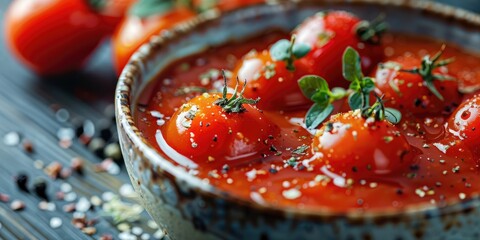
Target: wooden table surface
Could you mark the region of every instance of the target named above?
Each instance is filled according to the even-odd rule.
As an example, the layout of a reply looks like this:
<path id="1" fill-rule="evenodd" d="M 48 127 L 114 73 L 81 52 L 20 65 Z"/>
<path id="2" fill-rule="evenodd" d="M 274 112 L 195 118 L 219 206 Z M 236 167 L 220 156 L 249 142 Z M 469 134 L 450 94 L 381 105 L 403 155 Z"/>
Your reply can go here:
<path id="1" fill-rule="evenodd" d="M 100 196 L 106 192 L 118 193 L 121 186 L 130 183 L 126 170 L 122 167 L 118 175 L 94 172 L 95 166 L 103 161 L 102 157 L 97 156 L 75 137 L 71 146 L 66 148 L 60 146 L 57 134 L 60 129 L 69 129 L 74 127 L 73 119 L 89 120 L 99 127 L 102 122 L 108 122 L 114 127 L 110 116 L 112 108 L 116 78 L 112 68 L 108 43 L 104 44 L 84 71 L 56 78 L 42 79 L 23 67 L 8 52 L 3 34 L 3 25 L 0 25 L 0 174 L 0 193 L 9 195 L 10 200 L 2 202 L 0 196 L 0 239 L 98 239 L 109 235 L 115 239 L 120 239 L 120 226 L 109 217 L 99 208 L 87 211 L 88 219 L 96 219 L 96 233 L 88 236 L 72 224 L 73 213 L 66 213 L 62 207 L 70 203 L 63 200 L 57 200 L 55 196 L 63 183 L 69 183 L 77 196 L 75 203 L 82 197 Z M 28 185 L 31 189 L 34 180 L 40 176 L 48 180 L 48 195 L 57 208 L 53 211 L 40 210 L 38 205 L 41 200 L 37 195 L 19 190 L 14 179 L 20 173 L 26 173 L 30 179 Z M 70 166 L 71 158 L 82 157 L 86 160 L 84 176 L 75 173 L 65 179 L 55 180 L 48 177 L 43 170 L 34 166 L 35 160 L 41 160 L 46 166 L 53 162 L 58 162 L 66 168 Z M 11 132 L 17 133 L 24 139 L 32 141 L 34 152 L 29 154 L 21 144 L 13 146 L 4 143 L 4 137 Z M 135 232 L 142 230 L 149 234 L 151 239 L 159 229 L 152 228 L 149 216 L 144 211 L 138 222 L 128 223 L 129 227 L 137 227 Z M 22 211 L 11 210 L 11 203 L 15 200 L 22 200 L 26 206 Z M 64 121 L 56 116 L 57 109 L 70 112 L 70 120 Z M 0 17 L 2 20 L 6 8 L 10 0 L 0 0 Z M 57 228 L 51 228 L 50 219 L 59 217 L 63 224 Z"/>
<path id="2" fill-rule="evenodd" d="M 105 212 L 98 208 L 87 212 L 87 219 L 96 219 L 96 234 L 89 236 L 72 225 L 73 213 L 67 213 L 61 208 L 69 202 L 55 199 L 62 183 L 69 183 L 77 196 L 75 203 L 82 197 L 101 196 L 105 191 L 118 194 L 120 186 L 130 183 L 126 170 L 122 167 L 118 175 L 94 172 L 95 165 L 102 162 L 103 158 L 97 156 L 75 137 L 69 148 L 60 147 L 57 134 L 60 129 L 72 129 L 75 123 L 56 117 L 56 110 L 61 109 L 63 113 L 69 112 L 70 118 L 89 120 L 99 127 L 107 121 L 114 129 L 114 123 L 111 119 L 111 114 L 116 78 L 111 65 L 110 50 L 107 43 L 98 51 L 93 60 L 84 71 L 52 79 L 42 79 L 26 69 L 11 56 L 5 44 L 2 23 L 0 43 L 0 193 L 9 195 L 10 200 L 5 202 L 0 201 L 0 239 L 98 239 L 103 236 L 111 235 L 114 239 L 119 239 L 120 232 L 111 218 L 104 216 Z M 41 177 L 45 178 L 48 184 L 47 192 L 51 200 L 57 206 L 55 211 L 40 210 L 38 205 L 41 200 L 37 195 L 19 190 L 14 179 L 19 173 L 25 173 L 29 178 L 28 187 L 31 188 L 36 178 Z M 75 173 L 68 178 L 55 180 L 46 175 L 44 170 L 33 167 L 35 160 L 41 160 L 46 166 L 53 162 L 57 162 L 67 169 L 73 157 L 82 157 L 86 160 L 84 176 Z M 34 152 L 28 153 L 21 144 L 13 146 L 4 143 L 5 137 L 10 132 L 18 133 L 22 139 L 32 141 Z M 153 238 L 156 229 L 148 225 L 150 217 L 143 211 L 140 221 L 128 225 L 138 227 L 133 232 L 145 231 Z M 25 210 L 13 211 L 10 205 L 15 199 L 25 202 Z M 2 20 L 9 0 L 0 0 L 0 17 Z M 62 220 L 62 225 L 56 229 L 50 226 L 51 219 L 57 217 Z"/>

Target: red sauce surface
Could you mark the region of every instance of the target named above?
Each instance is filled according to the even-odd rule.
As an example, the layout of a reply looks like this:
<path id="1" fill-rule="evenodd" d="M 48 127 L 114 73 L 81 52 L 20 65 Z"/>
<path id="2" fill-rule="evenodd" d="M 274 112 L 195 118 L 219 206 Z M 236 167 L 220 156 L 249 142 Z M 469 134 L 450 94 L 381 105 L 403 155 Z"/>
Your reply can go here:
<path id="1" fill-rule="evenodd" d="M 223 164 L 206 161 L 195 169 L 191 173 L 236 197 L 283 207 L 291 207 L 305 209 L 314 211 L 324 209 L 341 213 L 356 210 L 379 212 L 393 209 L 400 211 L 419 204 L 434 206 L 440 206 L 463 199 L 467 199 L 480 191 L 480 174 L 477 163 L 479 157 L 461 146 L 455 146 L 445 154 L 436 146 L 449 145 L 445 127 L 448 116 L 413 118 L 404 118 L 397 126 L 410 144 L 420 152 L 415 158 L 411 171 L 401 177 L 384 181 L 357 181 L 347 186 L 342 186 L 348 179 L 329 177 L 307 168 L 295 169 L 284 162 L 292 156 L 292 151 L 303 145 L 310 146 L 313 136 L 297 123 L 303 122 L 306 109 L 294 111 L 263 111 L 281 129 L 282 143 L 275 148 L 283 154 L 239 165 L 229 165 L 228 171 L 222 171 Z M 212 48 L 200 54 L 177 61 L 158 75 L 157 80 L 146 89 L 136 110 L 136 122 L 143 135 L 158 151 L 162 152 L 165 146 L 157 140 L 170 116 L 184 103 L 199 93 L 178 94 L 179 89 L 188 86 L 199 86 L 212 89 L 212 82 L 201 82 L 200 75 L 211 69 L 232 69 L 241 57 L 252 49 L 265 49 L 276 40 L 287 37 L 283 34 L 274 33 L 241 42 L 234 42 L 224 46 Z M 423 56 L 427 53 L 434 54 L 442 43 L 429 39 L 401 34 L 389 34 L 384 37 L 385 56 L 415 55 Z M 469 86 L 477 84 L 480 78 L 480 58 L 449 44 L 444 54 L 444 58 L 455 57 L 456 61 L 449 66 L 450 70 L 457 73 L 460 86 Z M 307 151 L 299 157 L 305 161 L 312 157 L 311 151 Z M 216 84 L 222 85 L 224 81 L 220 80 Z M 158 112 L 164 117 L 159 120 Z M 464 99 L 471 97 L 464 94 Z M 170 161 L 177 163 L 174 158 Z"/>

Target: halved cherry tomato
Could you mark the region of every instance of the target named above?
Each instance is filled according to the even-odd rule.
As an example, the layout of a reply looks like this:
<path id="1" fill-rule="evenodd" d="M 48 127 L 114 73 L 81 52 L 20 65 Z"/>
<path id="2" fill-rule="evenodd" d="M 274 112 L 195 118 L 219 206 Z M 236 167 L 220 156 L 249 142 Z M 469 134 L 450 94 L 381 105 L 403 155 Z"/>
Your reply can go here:
<path id="1" fill-rule="evenodd" d="M 113 37 L 113 52 L 115 68 L 118 74 L 128 62 L 133 53 L 143 44 L 147 42 L 152 36 L 172 27 L 195 16 L 195 12 L 187 8 L 181 7 L 176 7 L 173 3 L 170 6 L 166 5 L 158 8 L 158 11 L 149 12 L 145 15 L 139 16 L 132 13 L 121 23 Z M 146 1 L 140 1 L 132 7 L 137 7 L 143 4 L 153 4 Z M 164 4 L 169 1 L 156 1 L 160 4 Z"/>
<path id="2" fill-rule="evenodd" d="M 405 138 L 394 125 L 385 120 L 376 120 L 372 117 L 364 119 L 359 110 L 342 113 L 333 116 L 322 127 L 316 134 L 312 144 L 312 149 L 314 154 L 320 154 L 317 165 L 325 166 L 327 170 L 348 178 L 357 179 L 373 179 L 396 175 L 401 176 L 402 170 L 408 170 L 408 166 L 412 163 L 411 147 Z"/>
<path id="3" fill-rule="evenodd" d="M 430 61 L 428 56 L 422 60 L 418 57 L 411 55 L 407 55 L 389 59 L 385 63 L 381 64 L 373 74 L 376 80 L 376 90 L 380 95 L 384 95 L 386 101 L 386 105 L 398 109 L 405 115 L 412 114 L 416 115 L 433 114 L 450 114 L 461 101 L 461 95 L 458 90 L 458 83 L 454 80 L 456 77 L 455 73 L 449 72 L 447 66 L 441 66 L 435 67 L 436 62 L 428 64 L 426 61 Z M 432 70 L 424 76 L 420 73 L 411 73 L 403 70 L 422 69 L 422 65 Z M 428 70 L 424 68 L 424 73 Z"/>
<path id="4" fill-rule="evenodd" d="M 475 95 L 460 105 L 450 118 L 448 122 L 447 129 L 449 132 L 459 139 L 465 144 L 471 148 L 476 154 L 480 153 L 480 95 Z"/>
<path id="5" fill-rule="evenodd" d="M 219 102 L 222 98 L 222 94 L 214 93 L 211 94 L 205 93 L 194 98 L 182 106 L 172 117 L 167 123 L 164 133 L 164 137 L 169 146 L 176 150 L 179 153 L 191 159 L 197 163 L 203 163 L 210 162 L 214 165 L 222 166 L 227 163 L 232 164 L 239 164 L 251 160 L 258 159 L 265 155 L 270 153 L 269 148 L 273 141 L 278 137 L 279 131 L 279 127 L 270 122 L 262 112 L 256 108 L 248 104 L 240 105 L 243 110 L 237 109 L 239 111 L 226 111 L 225 107 L 219 106 Z M 227 94 L 228 98 L 232 99 L 232 94 Z"/>
<path id="6" fill-rule="evenodd" d="M 104 26 L 102 18 L 86 0 L 46 0 L 42 1 L 22 0 L 17 0 L 12 2 L 6 14 L 5 23 L 5 33 L 7 44 L 16 56 L 31 69 L 40 74 L 48 75 L 68 72 L 80 68 L 93 51 L 105 36 L 108 35 L 108 29 Z"/>
<path id="7" fill-rule="evenodd" d="M 362 20 L 350 13 L 342 11 L 330 11 L 326 12 L 321 12 L 306 20 L 292 33 L 296 35 L 297 43 L 307 44 L 311 49 L 307 56 L 298 60 L 308 67 L 308 73 L 320 76 L 327 80 L 332 87 L 348 87 L 348 82 L 343 80 L 342 73 L 342 56 L 346 48 L 350 46 L 359 52 L 361 58 L 362 68 L 365 74 L 370 73 L 374 68 L 383 58 L 384 54 L 379 35 L 384 29 L 383 23 L 369 23 Z M 370 36 L 366 31 L 370 31 Z"/>

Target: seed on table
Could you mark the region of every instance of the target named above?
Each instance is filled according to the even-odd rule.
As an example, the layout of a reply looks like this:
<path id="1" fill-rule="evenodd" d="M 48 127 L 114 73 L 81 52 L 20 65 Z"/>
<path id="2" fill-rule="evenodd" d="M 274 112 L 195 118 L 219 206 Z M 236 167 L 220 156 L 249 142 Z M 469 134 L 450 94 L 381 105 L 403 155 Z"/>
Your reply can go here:
<path id="1" fill-rule="evenodd" d="M 6 194 L 2 193 L 0 193 L 0 202 L 4 202 L 5 203 L 9 201 L 10 200 L 10 196 Z"/>
<path id="2" fill-rule="evenodd" d="M 15 177 L 15 181 L 17 185 L 18 188 L 23 191 L 28 192 L 29 192 L 28 189 L 27 185 L 28 183 L 28 176 L 24 173 L 20 173 L 16 176 Z"/>
<path id="3" fill-rule="evenodd" d="M 157 230 L 153 235 L 153 237 L 156 239 L 163 239 L 165 236 L 165 234 L 163 230 L 161 229 Z"/>
<path id="4" fill-rule="evenodd" d="M 75 208 L 76 204 L 74 203 L 70 203 L 63 206 L 63 211 L 67 213 L 70 213 L 75 211 Z"/>
<path id="5" fill-rule="evenodd" d="M 71 176 L 72 172 L 71 169 L 67 168 L 63 168 L 60 172 L 59 177 L 62 179 L 66 179 Z"/>
<path id="6" fill-rule="evenodd" d="M 10 208 L 15 211 L 20 211 L 24 209 L 25 207 L 25 205 L 23 201 L 19 200 L 15 200 L 10 204 Z"/>
<path id="7" fill-rule="evenodd" d="M 47 181 L 43 178 L 40 177 L 34 180 L 33 189 L 37 196 L 43 199 L 48 201 L 47 191 Z"/>
<path id="8" fill-rule="evenodd" d="M 150 238 L 150 234 L 146 233 L 143 233 L 140 238 L 143 240 L 149 240 Z"/>
<path id="9" fill-rule="evenodd" d="M 44 171 L 47 175 L 53 179 L 54 179 L 58 178 L 63 167 L 59 162 L 51 162 L 44 170 Z"/>
<path id="10" fill-rule="evenodd" d="M 96 228 L 94 227 L 86 227 L 82 229 L 82 232 L 88 235 L 90 235 L 90 236 L 95 234 L 96 232 Z"/>
<path id="11" fill-rule="evenodd" d="M 110 234 L 104 234 L 98 239 L 101 240 L 113 240 L 113 236 Z"/>
<path id="12" fill-rule="evenodd" d="M 140 236 L 143 232 L 143 229 L 137 226 L 136 226 L 132 228 L 131 231 L 134 235 Z"/>
<path id="13" fill-rule="evenodd" d="M 63 108 L 58 109 L 55 113 L 55 116 L 57 120 L 58 121 L 63 123 L 68 121 L 70 117 L 70 115 L 69 111 Z"/>
<path id="14" fill-rule="evenodd" d="M 62 219 L 61 219 L 57 217 L 54 217 L 50 219 L 50 227 L 54 229 L 61 227 L 63 223 Z"/>
<path id="15" fill-rule="evenodd" d="M 83 197 L 81 197 L 78 202 L 77 202 L 75 207 L 77 212 L 86 212 L 91 208 L 91 204 L 87 198 Z"/>
<path id="16" fill-rule="evenodd" d="M 41 201 L 40 201 L 38 205 L 39 209 L 45 211 L 54 211 L 56 210 L 56 206 L 53 202 Z"/>
<path id="17" fill-rule="evenodd" d="M 72 158 L 70 167 L 71 165 L 72 170 L 81 175 L 83 175 L 84 162 L 85 160 L 83 158 L 79 157 L 74 157 L 76 158 Z"/>
<path id="18" fill-rule="evenodd" d="M 102 201 L 103 202 L 101 198 L 97 196 L 93 195 L 95 196 L 92 196 L 90 199 L 90 203 L 91 201 L 92 205 L 97 207 L 102 205 Z"/>
<path id="19" fill-rule="evenodd" d="M 60 190 L 65 193 L 71 192 L 72 190 L 72 186 L 68 183 L 64 182 L 66 183 L 62 183 L 60 186 Z"/>
<path id="20" fill-rule="evenodd" d="M 72 202 L 76 200 L 77 198 L 77 194 L 74 192 L 68 192 L 70 193 L 66 193 L 64 196 L 64 200 L 68 202 Z"/>
<path id="21" fill-rule="evenodd" d="M 99 157 L 101 157 L 101 159 L 104 155 L 104 152 L 105 142 L 103 139 L 99 138 L 93 138 L 88 145 L 88 149 Z"/>
<path id="22" fill-rule="evenodd" d="M 44 168 L 44 162 L 42 160 L 36 159 L 38 160 L 35 160 L 33 164 L 36 169 L 40 169 L 39 170 Z"/>
<path id="23" fill-rule="evenodd" d="M 115 160 L 120 160 L 122 159 L 122 155 L 120 147 L 118 143 L 111 143 L 107 145 L 104 150 L 104 156 L 108 158 L 111 158 Z"/>
<path id="24" fill-rule="evenodd" d="M 94 123 L 90 120 L 89 121 L 88 119 L 83 122 L 83 132 L 82 136 L 89 138 L 92 138 L 95 134 L 95 127 Z"/>
<path id="25" fill-rule="evenodd" d="M 24 151 L 28 153 L 33 153 L 34 149 L 33 144 L 30 140 L 26 139 L 25 139 L 22 144 L 23 146 Z"/>
<path id="26" fill-rule="evenodd" d="M 136 236 L 127 231 L 123 231 L 125 232 L 121 232 L 118 236 L 119 239 L 122 240 L 136 240 L 137 238 Z"/>

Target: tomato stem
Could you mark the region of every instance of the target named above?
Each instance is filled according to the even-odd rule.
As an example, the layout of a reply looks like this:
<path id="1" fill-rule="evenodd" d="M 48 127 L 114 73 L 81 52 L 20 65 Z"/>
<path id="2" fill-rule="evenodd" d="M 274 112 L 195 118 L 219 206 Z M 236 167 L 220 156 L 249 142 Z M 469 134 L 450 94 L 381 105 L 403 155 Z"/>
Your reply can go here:
<path id="1" fill-rule="evenodd" d="M 255 99 L 248 99 L 243 97 L 243 93 L 244 93 L 247 81 L 244 81 L 243 89 L 238 94 L 238 90 L 239 80 L 237 76 L 237 82 L 235 87 L 234 92 L 230 99 L 228 98 L 227 93 L 228 95 L 227 79 L 226 75 L 225 70 L 222 70 L 222 74 L 224 79 L 224 86 L 222 94 L 222 98 L 220 98 L 214 103 L 223 108 L 224 111 L 228 113 L 240 113 L 245 111 L 243 104 L 250 104 L 252 105 L 258 103 L 259 98 Z"/>
<path id="2" fill-rule="evenodd" d="M 454 61 L 454 58 L 451 58 L 440 60 L 440 58 L 446 47 L 444 43 L 439 52 L 436 53 L 431 59 L 429 55 L 424 56 L 421 63 L 421 67 L 416 67 L 412 69 L 401 69 L 402 72 L 407 72 L 420 75 L 424 81 L 424 85 L 439 99 L 444 102 L 443 96 L 439 93 L 434 84 L 434 80 L 443 81 L 453 81 L 457 79 L 446 75 L 438 74 L 434 74 L 433 72 L 436 68 L 448 65 L 449 64 Z"/>

